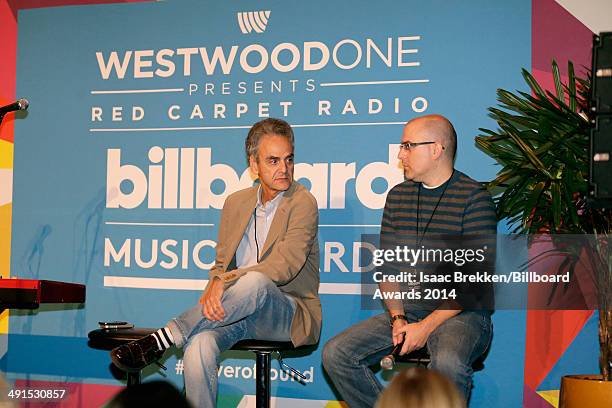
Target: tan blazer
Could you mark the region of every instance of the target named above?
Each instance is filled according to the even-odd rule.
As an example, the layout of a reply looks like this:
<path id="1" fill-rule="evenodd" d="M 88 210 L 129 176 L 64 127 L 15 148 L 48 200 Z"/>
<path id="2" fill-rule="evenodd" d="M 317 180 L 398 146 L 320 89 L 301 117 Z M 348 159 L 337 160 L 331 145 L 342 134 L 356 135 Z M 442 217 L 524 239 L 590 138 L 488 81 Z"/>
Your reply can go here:
<path id="1" fill-rule="evenodd" d="M 319 280 L 318 212 L 316 199 L 307 189 L 294 181 L 281 199 L 260 254 L 260 262 L 254 266 L 236 269 L 235 260 L 236 251 L 256 207 L 258 186 L 251 187 L 234 193 L 227 197 L 222 212 L 217 245 L 215 264 L 210 271 L 210 278 L 218 277 L 224 281 L 226 289 L 247 272 L 256 271 L 263 273 L 276 283 L 280 290 L 295 299 L 297 307 L 291 328 L 291 341 L 295 346 L 318 343 L 322 317 L 320 300 L 318 294 Z"/>

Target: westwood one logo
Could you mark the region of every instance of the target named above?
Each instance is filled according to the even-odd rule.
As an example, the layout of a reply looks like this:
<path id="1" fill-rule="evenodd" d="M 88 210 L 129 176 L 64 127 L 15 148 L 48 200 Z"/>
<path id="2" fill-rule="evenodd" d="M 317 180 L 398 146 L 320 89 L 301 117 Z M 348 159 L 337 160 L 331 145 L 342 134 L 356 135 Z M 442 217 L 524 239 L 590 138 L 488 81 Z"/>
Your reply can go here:
<path id="1" fill-rule="evenodd" d="M 271 11 L 242 12 L 237 13 L 238 24 L 242 33 L 245 34 L 251 33 L 253 30 L 257 33 L 263 33 L 266 29 L 269 17 L 270 17 Z"/>
<path id="2" fill-rule="evenodd" d="M 370 69 L 380 62 L 389 68 L 417 67 L 421 65 L 417 57 L 419 36 L 400 36 L 377 40 L 367 37 L 365 41 L 346 38 L 330 44 L 319 41 L 308 41 L 297 44 L 289 42 L 278 43 L 272 47 L 257 44 L 205 47 L 182 47 L 174 49 L 112 51 L 107 55 L 102 51 L 95 52 L 101 79 L 107 80 L 113 78 L 121 79 L 130 78 L 165 78 L 181 75 L 188 77 L 195 75 L 211 76 L 217 74 L 230 75 L 238 66 L 242 73 L 257 74 L 271 66 L 276 72 L 287 73 L 301 68 L 304 72 L 324 70 L 329 64 L 340 70 L 351 70 L 359 66 Z M 287 61 L 280 55 L 287 55 Z"/>
<path id="3" fill-rule="evenodd" d="M 131 163 L 122 156 L 122 149 L 107 149 L 106 207 L 133 209 L 145 204 L 148 209 L 221 209 L 226 197 L 233 192 L 254 185 L 248 168 L 241 172 L 224 163 L 213 163 L 213 152 L 211 148 L 176 147 L 164 148 L 153 146 L 148 150 L 148 159 L 150 163 L 145 169 Z M 299 163 L 295 165 L 295 180 L 304 179 L 309 180 L 311 193 L 316 197 L 319 208 L 342 209 L 346 208 L 346 197 L 348 188 L 353 188 L 356 196 L 363 206 L 372 209 L 383 209 L 388 189 L 404 180 L 396 158 L 397 145 L 389 145 L 387 162 L 371 162 L 357 170 L 356 163 Z M 376 179 L 385 179 L 388 188 L 382 192 L 373 191 L 373 184 Z M 224 185 L 223 191 L 214 192 L 212 186 L 216 181 L 221 181 Z"/>

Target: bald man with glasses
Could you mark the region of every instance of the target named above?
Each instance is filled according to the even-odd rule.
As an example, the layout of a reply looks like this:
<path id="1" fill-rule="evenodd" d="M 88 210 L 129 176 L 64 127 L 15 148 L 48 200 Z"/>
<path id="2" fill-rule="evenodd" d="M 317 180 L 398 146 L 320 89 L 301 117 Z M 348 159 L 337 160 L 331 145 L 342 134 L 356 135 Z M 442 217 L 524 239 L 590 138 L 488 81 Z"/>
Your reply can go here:
<path id="1" fill-rule="evenodd" d="M 447 304 L 393 300 L 385 300 L 385 312 L 354 325 L 329 340 L 323 349 L 323 365 L 341 395 L 351 408 L 373 407 L 383 387 L 370 368 L 379 364 L 381 358 L 391 353 L 395 345 L 402 344 L 400 355 L 426 347 L 431 357 L 430 367 L 444 374 L 454 381 L 467 401 L 472 385 L 472 363 L 485 352 L 490 342 L 492 331 L 490 311 L 484 308 L 469 310 L 458 304 Z M 410 120 L 404 127 L 398 157 L 401 160 L 406 180 L 392 188 L 387 197 L 381 227 L 381 241 L 407 244 L 406 237 L 414 247 L 420 247 L 425 237 L 437 235 L 469 237 L 496 236 L 495 208 L 490 194 L 476 181 L 454 168 L 457 138 L 453 125 L 442 115 L 427 115 Z M 395 286 L 380 284 L 383 291 Z"/>

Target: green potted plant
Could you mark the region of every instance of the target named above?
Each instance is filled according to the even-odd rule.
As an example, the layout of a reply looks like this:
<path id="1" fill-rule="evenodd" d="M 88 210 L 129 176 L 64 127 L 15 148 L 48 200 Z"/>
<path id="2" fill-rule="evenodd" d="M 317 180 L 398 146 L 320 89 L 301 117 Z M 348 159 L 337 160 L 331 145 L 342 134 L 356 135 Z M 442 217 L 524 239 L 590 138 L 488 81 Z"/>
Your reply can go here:
<path id="1" fill-rule="evenodd" d="M 552 71 L 555 87 L 555 93 L 544 90 L 530 73 L 523 69 L 522 74 L 531 91 L 514 93 L 501 89 L 497 91 L 499 107 L 489 108 L 489 113 L 499 126 L 497 130 L 480 129 L 483 133 L 475 138 L 477 146 L 501 166 L 496 178 L 487 184 L 495 197 L 498 218 L 507 220 L 513 234 L 549 234 L 554 239 L 555 234 L 589 234 L 592 238 L 586 252 L 596 286 L 599 314 L 600 376 L 565 376 L 562 381 L 560 406 L 568 408 L 576 406 L 588 407 L 588 398 L 595 398 L 598 406 L 612 406 L 612 313 L 610 301 L 612 297 L 612 250 L 607 236 L 612 230 L 612 211 L 591 206 L 588 201 L 589 149 L 589 138 L 593 116 L 590 102 L 591 78 L 576 78 L 572 63 L 568 63 L 568 83 L 562 83 L 558 65 L 553 60 Z M 588 390 L 589 395 L 572 400 L 573 382 L 582 382 L 602 388 L 609 399 L 607 403 Z M 573 272 L 580 258 L 579 250 L 569 247 L 558 247 L 553 250 L 565 257 L 561 266 Z"/>

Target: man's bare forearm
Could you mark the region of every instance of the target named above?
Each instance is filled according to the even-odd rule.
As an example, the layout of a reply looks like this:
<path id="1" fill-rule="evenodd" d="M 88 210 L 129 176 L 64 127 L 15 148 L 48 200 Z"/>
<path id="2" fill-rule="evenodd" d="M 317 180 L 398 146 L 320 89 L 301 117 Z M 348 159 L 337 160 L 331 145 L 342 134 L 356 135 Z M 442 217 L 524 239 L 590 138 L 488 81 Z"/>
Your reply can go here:
<path id="1" fill-rule="evenodd" d="M 400 314 L 404 314 L 403 303 L 401 300 L 393 299 L 388 299 L 383 295 L 384 302 L 390 316 L 392 316 Z M 400 291 L 400 285 L 395 282 L 379 282 L 379 288 L 382 293 L 394 293 Z"/>

